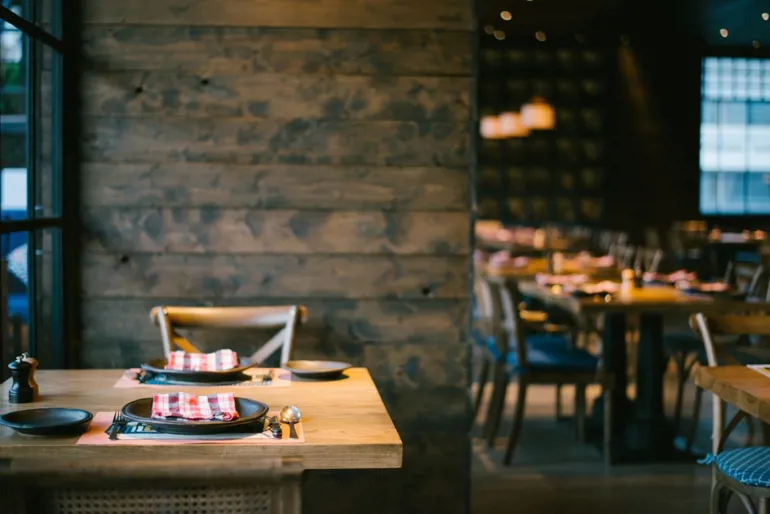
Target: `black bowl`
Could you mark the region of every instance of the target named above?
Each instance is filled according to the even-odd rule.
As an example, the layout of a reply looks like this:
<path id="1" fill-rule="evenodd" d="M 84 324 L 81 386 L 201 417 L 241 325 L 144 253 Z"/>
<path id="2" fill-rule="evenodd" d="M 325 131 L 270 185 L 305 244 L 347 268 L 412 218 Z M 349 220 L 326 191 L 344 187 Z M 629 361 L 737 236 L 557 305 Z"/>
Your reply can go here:
<path id="1" fill-rule="evenodd" d="M 41 408 L 13 411 L 0 416 L 0 424 L 11 428 L 20 433 L 30 435 L 70 435 L 81 434 L 87 430 L 93 418 L 93 414 L 85 410 L 64 408 Z"/>
<path id="2" fill-rule="evenodd" d="M 350 363 L 331 361 L 295 360 L 285 362 L 282 367 L 298 377 L 312 379 L 335 379 L 340 377 L 344 371 L 352 367 Z"/>
<path id="3" fill-rule="evenodd" d="M 248 380 L 249 376 L 244 376 L 244 371 L 257 365 L 247 358 L 241 358 L 239 367 L 226 370 L 212 371 L 197 371 L 164 369 L 167 359 L 163 358 L 150 361 L 141 365 L 142 370 L 149 375 L 163 377 L 171 381 L 202 383 L 233 382 Z"/>
<path id="4" fill-rule="evenodd" d="M 236 397 L 235 402 L 239 417 L 230 421 L 200 421 L 168 420 L 151 418 L 153 398 L 149 397 L 136 400 L 129 403 L 122 407 L 121 412 L 128 420 L 148 425 L 158 432 L 185 435 L 200 435 L 224 433 L 237 433 L 248 431 L 251 424 L 259 429 L 263 426 L 264 418 L 268 411 L 268 406 L 263 403 L 249 399 Z"/>

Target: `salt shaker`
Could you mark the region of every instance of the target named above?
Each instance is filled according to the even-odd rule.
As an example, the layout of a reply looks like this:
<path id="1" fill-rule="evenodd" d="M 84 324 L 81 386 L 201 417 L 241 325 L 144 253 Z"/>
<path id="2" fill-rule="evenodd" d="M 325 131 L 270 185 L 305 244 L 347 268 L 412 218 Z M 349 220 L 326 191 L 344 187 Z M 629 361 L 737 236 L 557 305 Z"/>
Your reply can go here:
<path id="1" fill-rule="evenodd" d="M 31 356 L 26 352 L 21 355 L 23 360 L 31 365 L 28 383 L 33 390 L 33 401 L 37 401 L 39 398 L 39 388 L 34 376 L 37 370 L 38 366 L 38 360 Z"/>
<path id="2" fill-rule="evenodd" d="M 32 366 L 29 362 L 24 361 L 22 357 L 17 357 L 15 361 L 8 366 L 11 371 L 13 383 L 9 391 L 9 403 L 29 403 L 34 401 L 34 390 L 30 387 L 29 380 Z"/>

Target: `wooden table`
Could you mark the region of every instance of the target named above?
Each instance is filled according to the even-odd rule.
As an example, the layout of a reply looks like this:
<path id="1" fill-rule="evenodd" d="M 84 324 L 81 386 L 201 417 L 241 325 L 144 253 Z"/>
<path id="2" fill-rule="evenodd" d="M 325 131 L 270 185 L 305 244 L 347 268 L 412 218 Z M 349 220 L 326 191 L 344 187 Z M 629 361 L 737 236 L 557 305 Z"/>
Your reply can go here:
<path id="1" fill-rule="evenodd" d="M 530 258 L 526 266 L 514 267 L 493 267 L 486 264 L 480 265 L 479 271 L 492 279 L 505 280 L 533 280 L 537 274 L 543 273 L 547 272 L 547 258 Z M 565 259 L 562 269 L 562 274 L 584 274 L 592 278 L 600 279 L 620 279 L 620 271 L 615 267 L 592 267 L 583 265 L 573 259 Z"/>
<path id="2" fill-rule="evenodd" d="M 646 460 L 667 460 L 676 455 L 673 446 L 674 432 L 665 420 L 663 404 L 663 377 L 666 366 L 663 344 L 663 315 L 671 313 L 721 313 L 746 309 L 770 311 L 770 304 L 738 301 L 728 298 L 689 295 L 669 286 L 649 286 L 626 293 L 600 298 L 579 298 L 563 293 L 557 288 L 542 287 L 532 282 L 521 282 L 519 286 L 522 294 L 535 298 L 547 304 L 564 309 L 580 319 L 604 313 L 603 358 L 604 364 L 615 376 L 615 388 L 612 396 L 613 424 L 617 432 L 615 454 L 618 459 L 629 461 Z M 626 349 L 625 340 L 627 314 L 638 314 L 640 319 L 637 367 L 637 395 L 634 403 L 627 396 Z M 595 402 L 593 417 L 601 421 L 602 398 Z"/>
<path id="3" fill-rule="evenodd" d="M 79 459 L 91 456 L 108 457 L 138 457 L 151 450 L 153 457 L 196 457 L 202 459 L 224 459 L 237 455 L 236 463 L 247 457 L 266 458 L 298 458 L 307 469 L 400 468 L 402 463 L 402 443 L 367 369 L 353 368 L 346 372 L 348 378 L 336 381 L 294 381 L 289 387 L 237 387 L 237 396 L 259 400 L 276 409 L 292 403 L 301 409 L 306 443 L 280 445 L 218 444 L 163 446 L 96 446 L 76 445 L 77 437 L 61 438 L 32 437 L 20 435 L 10 429 L 0 426 L 0 459 L 52 457 Z M 124 370 L 67 370 L 63 371 L 41 371 L 36 375 L 42 395 L 39 402 L 24 404 L 11 404 L 7 401 L 11 380 L 4 382 L 0 399 L 0 413 L 16 410 L 46 407 L 68 407 L 84 409 L 94 413 L 117 410 L 130 401 L 173 388 L 143 388 L 118 389 L 112 387 Z M 176 387 L 172 389 L 201 394 L 222 392 L 222 387 Z"/>
<path id="4" fill-rule="evenodd" d="M 712 393 L 727 403 L 766 423 L 770 424 L 770 378 L 745 366 L 722 366 L 718 367 L 697 367 L 693 378 L 696 385 Z"/>

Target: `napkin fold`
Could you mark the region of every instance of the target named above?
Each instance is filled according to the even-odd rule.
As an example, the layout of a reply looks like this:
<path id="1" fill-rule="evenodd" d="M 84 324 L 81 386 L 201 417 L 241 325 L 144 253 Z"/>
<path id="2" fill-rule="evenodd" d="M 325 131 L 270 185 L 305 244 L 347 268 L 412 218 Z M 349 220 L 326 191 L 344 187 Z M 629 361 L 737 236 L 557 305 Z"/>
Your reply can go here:
<path id="1" fill-rule="evenodd" d="M 187 353 L 183 351 L 175 351 L 170 353 L 167 364 L 163 367 L 167 369 L 185 371 L 222 371 L 232 369 L 239 366 L 239 359 L 237 353 L 228 349 L 223 349 L 215 352 L 206 354 L 200 353 Z"/>
<path id="2" fill-rule="evenodd" d="M 226 421 L 237 419 L 239 415 L 235 403 L 235 399 L 233 393 L 223 393 L 204 396 L 199 396 L 182 392 L 153 395 L 153 400 L 151 417 L 158 419 L 179 419 L 195 421 L 205 420 Z"/>

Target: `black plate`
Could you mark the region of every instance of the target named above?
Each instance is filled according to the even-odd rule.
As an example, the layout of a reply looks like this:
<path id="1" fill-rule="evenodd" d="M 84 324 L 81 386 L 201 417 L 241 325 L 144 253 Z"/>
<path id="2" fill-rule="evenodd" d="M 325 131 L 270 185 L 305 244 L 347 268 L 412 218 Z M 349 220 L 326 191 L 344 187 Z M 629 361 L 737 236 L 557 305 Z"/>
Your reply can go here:
<path id="1" fill-rule="evenodd" d="M 332 379 L 340 377 L 343 372 L 351 367 L 351 364 L 343 362 L 329 361 L 297 360 L 292 360 L 285 363 L 282 367 L 295 375 L 302 378 L 323 379 Z"/>
<path id="2" fill-rule="evenodd" d="M 239 414 L 237 419 L 230 421 L 184 421 L 155 419 L 151 417 L 153 399 L 149 397 L 136 400 L 127 404 L 120 410 L 127 419 L 147 425 L 159 432 L 186 435 L 200 435 L 233 432 L 243 432 L 247 426 L 253 424 L 261 430 L 264 418 L 268 411 L 268 406 L 263 403 L 254 400 L 235 397 L 236 408 Z"/>
<path id="3" fill-rule="evenodd" d="M 4 425 L 15 430 L 20 433 L 30 435 L 70 435 L 84 433 L 88 428 L 93 418 L 93 414 L 85 410 L 64 408 L 42 408 L 14 411 L 0 416 L 0 424 Z"/>
<path id="4" fill-rule="evenodd" d="M 188 371 L 165 369 L 163 368 L 168 361 L 164 358 L 153 360 L 141 365 L 142 370 L 146 373 L 152 376 L 164 377 L 168 380 L 172 381 L 202 383 L 235 382 L 249 380 L 249 377 L 244 376 L 244 371 L 257 365 L 247 358 L 241 358 L 239 367 L 227 370 L 215 371 Z"/>

